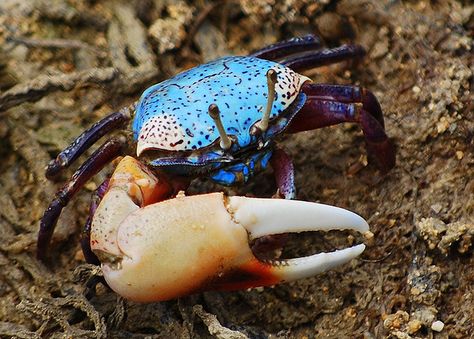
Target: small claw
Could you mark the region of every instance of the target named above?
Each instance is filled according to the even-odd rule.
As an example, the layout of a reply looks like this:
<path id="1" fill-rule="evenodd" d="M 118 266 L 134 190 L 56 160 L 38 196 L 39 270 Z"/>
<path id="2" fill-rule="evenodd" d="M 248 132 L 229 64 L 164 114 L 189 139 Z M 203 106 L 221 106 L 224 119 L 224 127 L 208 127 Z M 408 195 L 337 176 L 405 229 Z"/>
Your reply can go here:
<path id="1" fill-rule="evenodd" d="M 92 227 L 92 235 L 96 242 L 91 244 L 94 251 L 99 249 L 104 276 L 110 287 L 125 298 L 142 302 L 147 302 L 167 300 L 205 290 L 229 290 L 260 286 L 266 286 L 310 276 L 346 262 L 360 254 L 364 249 L 365 245 L 358 245 L 351 248 L 294 259 L 264 262 L 257 259 L 250 249 L 249 240 L 260 236 L 284 233 L 336 229 L 352 229 L 362 232 L 368 231 L 368 225 L 362 218 L 351 212 L 335 207 L 306 202 L 272 199 L 258 199 L 238 197 L 225 197 L 221 192 L 203 195 L 178 197 L 141 208 L 129 206 L 129 214 L 120 216 L 123 220 L 114 219 L 115 226 L 107 227 L 108 233 Z M 124 195 L 113 194 L 105 197 L 101 204 L 108 200 L 125 202 Z M 103 223 L 101 217 L 96 224 Z M 101 245 L 108 242 L 109 246 Z"/>

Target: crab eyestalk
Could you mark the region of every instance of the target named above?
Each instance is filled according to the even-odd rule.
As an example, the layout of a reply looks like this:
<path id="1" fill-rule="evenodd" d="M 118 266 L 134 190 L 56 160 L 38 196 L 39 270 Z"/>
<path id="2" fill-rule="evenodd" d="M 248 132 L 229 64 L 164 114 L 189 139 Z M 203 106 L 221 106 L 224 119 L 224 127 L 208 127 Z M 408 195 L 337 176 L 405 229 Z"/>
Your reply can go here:
<path id="1" fill-rule="evenodd" d="M 277 72 L 273 69 L 269 69 L 266 74 L 267 79 L 268 93 L 266 109 L 262 118 L 257 124 L 256 127 L 260 129 L 263 132 L 267 130 L 274 99 L 275 99 L 275 88 L 277 81 Z"/>
<path id="2" fill-rule="evenodd" d="M 220 147 L 225 150 L 229 149 L 231 147 L 232 143 L 231 139 L 230 139 L 226 133 L 221 120 L 220 117 L 220 111 L 217 105 L 215 104 L 211 104 L 208 109 L 208 112 L 210 116 L 214 121 L 218 130 L 220 137 Z"/>
<path id="3" fill-rule="evenodd" d="M 206 290 L 233 290 L 261 286 L 267 286 L 308 277 L 342 264 L 358 256 L 366 247 L 362 244 L 328 253 L 320 253 L 300 258 L 263 262 L 254 256 L 249 244 L 251 240 L 262 236 L 286 233 L 340 229 L 349 229 L 364 233 L 368 231 L 368 225 L 360 216 L 340 208 L 308 202 L 279 199 L 262 199 L 239 197 L 228 197 L 221 193 L 190 196 L 180 195 L 176 198 L 140 207 L 136 205 L 137 199 L 124 189 L 130 182 L 117 182 L 119 186 L 113 186 L 104 197 L 94 216 L 91 233 L 91 246 L 101 259 L 104 276 L 110 287 L 119 294 L 128 299 L 141 302 L 149 302 L 167 300 Z M 113 205 L 121 207 L 112 214 L 109 208 Z M 115 172 L 114 176 L 122 177 L 129 174 Z"/>

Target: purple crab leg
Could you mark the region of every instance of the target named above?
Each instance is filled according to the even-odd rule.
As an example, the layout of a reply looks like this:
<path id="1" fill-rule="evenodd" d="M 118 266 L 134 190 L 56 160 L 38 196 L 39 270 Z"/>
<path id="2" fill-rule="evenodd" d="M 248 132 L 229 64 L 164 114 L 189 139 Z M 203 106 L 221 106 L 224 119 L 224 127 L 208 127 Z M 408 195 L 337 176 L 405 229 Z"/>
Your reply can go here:
<path id="1" fill-rule="evenodd" d="M 98 140 L 105 135 L 112 131 L 123 127 L 131 118 L 134 105 L 113 113 L 94 124 L 73 141 L 66 149 L 59 153 L 57 157 L 50 162 L 46 170 L 46 177 L 49 179 L 53 179 L 65 168 L 66 168 Z"/>
<path id="2" fill-rule="evenodd" d="M 283 198 L 288 199 L 295 199 L 296 195 L 296 191 L 294 179 L 294 169 L 293 164 L 291 159 L 285 151 L 281 148 L 275 147 L 270 162 L 273 169 L 278 189 Z"/>
<path id="3" fill-rule="evenodd" d="M 365 88 L 357 86 L 345 85 L 323 84 L 307 83 L 302 87 L 302 91 L 310 97 L 316 98 L 319 100 L 325 100 L 346 103 L 360 103 L 364 109 L 374 117 L 378 121 L 382 128 L 385 128 L 383 113 L 380 105 L 374 94 Z"/>
<path id="4" fill-rule="evenodd" d="M 38 234 L 37 251 L 37 258 L 44 261 L 48 245 L 52 237 L 56 224 L 62 210 L 68 203 L 74 195 L 88 180 L 119 155 L 123 154 L 126 143 L 124 138 L 112 139 L 107 141 L 92 154 L 79 168 L 73 175 L 69 182 L 58 191 L 55 198 L 46 210 L 40 222 L 40 229 Z"/>
<path id="5" fill-rule="evenodd" d="M 99 204 L 106 192 L 108 188 L 109 184 L 109 179 L 106 179 L 95 191 L 93 194 L 89 210 L 89 215 L 83 229 L 81 236 L 81 246 L 86 262 L 90 264 L 96 265 L 100 265 L 100 261 L 91 248 L 90 240 L 90 236 L 92 221 L 92 219 Z"/>
<path id="6" fill-rule="evenodd" d="M 100 265 L 100 261 L 93 251 L 92 251 L 90 243 L 90 236 L 92 220 L 92 216 L 90 215 L 89 215 L 83 228 L 80 241 L 83 254 L 85 259 L 88 264 L 96 265 L 96 266 Z M 92 210 L 92 202 L 91 205 L 90 210 Z M 94 207 L 97 208 L 97 206 Z"/>
<path id="7" fill-rule="evenodd" d="M 278 192 L 281 197 L 285 199 L 296 199 L 296 190 L 294 180 L 294 167 L 291 159 L 285 151 L 279 147 L 275 147 L 270 160 L 271 165 L 274 171 L 274 174 L 278 189 Z M 261 237 L 255 240 L 254 244 L 252 246 L 252 252 L 258 257 L 262 259 L 271 259 L 271 255 L 275 250 L 279 250 L 284 247 L 288 240 L 288 234 L 279 234 L 277 235 L 270 235 Z"/>
<path id="8" fill-rule="evenodd" d="M 363 47 L 359 45 L 343 45 L 335 48 L 316 51 L 305 55 L 290 57 L 280 63 L 290 68 L 297 72 L 300 72 L 306 70 L 347 60 L 353 59 L 357 60 L 362 58 L 365 54 L 365 51 Z"/>
<path id="9" fill-rule="evenodd" d="M 360 125 L 364 134 L 369 155 L 375 158 L 381 170 L 385 173 L 389 171 L 395 164 L 395 149 L 385 132 L 383 122 L 383 116 L 374 95 L 364 89 L 354 88 L 352 92 L 348 86 L 320 85 L 307 84 L 302 87 L 302 91 L 308 96 L 306 103 L 303 107 L 293 119 L 287 130 L 288 133 L 293 133 L 315 129 L 345 122 L 354 122 Z"/>
<path id="10" fill-rule="evenodd" d="M 287 40 L 276 43 L 265 47 L 254 52 L 249 55 L 250 56 L 272 61 L 289 56 L 290 55 L 304 52 L 317 49 L 321 47 L 321 42 L 319 38 L 315 36 L 310 34 L 302 37 L 297 37 Z"/>
<path id="11" fill-rule="evenodd" d="M 383 128 L 385 127 L 382 109 L 377 99 L 373 93 L 362 87 L 346 85 L 322 84 L 310 83 L 312 84 L 305 84 L 303 90 L 312 96 L 317 96 L 318 99 L 325 100 L 336 101 L 346 103 L 362 103 L 364 109 L 371 114 L 380 124 Z"/>
<path id="12" fill-rule="evenodd" d="M 90 236 L 92 221 L 93 216 L 99 204 L 106 192 L 108 188 L 109 183 L 109 179 L 106 179 L 93 193 L 91 202 L 89 210 L 89 215 L 85 224 L 82 232 L 80 241 L 82 250 L 84 257 L 87 263 L 98 266 L 100 265 L 100 261 L 91 248 L 90 240 Z M 103 276 L 91 276 L 86 283 L 85 296 L 89 301 L 96 293 L 96 289 L 97 284 L 101 283 L 105 286 L 108 286 Z"/>

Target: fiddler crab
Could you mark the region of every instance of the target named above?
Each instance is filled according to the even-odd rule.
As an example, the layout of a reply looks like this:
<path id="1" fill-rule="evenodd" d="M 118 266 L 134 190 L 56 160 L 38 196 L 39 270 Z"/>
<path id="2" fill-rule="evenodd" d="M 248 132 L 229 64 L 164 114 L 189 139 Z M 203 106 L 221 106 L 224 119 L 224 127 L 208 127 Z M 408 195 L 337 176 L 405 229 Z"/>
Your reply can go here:
<path id="1" fill-rule="evenodd" d="M 225 57 L 193 68 L 147 89 L 137 103 L 109 115 L 86 130 L 48 165 L 46 177 L 53 179 L 100 138 L 116 130 L 124 131 L 123 135 L 107 140 L 80 166 L 71 179 L 56 195 L 41 219 L 36 256 L 43 261 L 60 213 L 78 190 L 93 176 L 114 159 L 123 156 L 111 177 L 99 186 L 92 201 L 89 218 L 84 229 L 81 242 L 85 258 L 89 263 L 100 264 L 107 284 L 115 291 L 126 298 L 142 302 L 167 300 L 205 290 L 231 290 L 270 285 L 311 276 L 346 262 L 359 255 L 366 246 L 362 244 L 332 252 L 291 259 L 260 260 L 254 253 L 256 249 L 250 245 L 255 239 L 308 231 L 353 230 L 364 234 L 369 231 L 368 224 L 358 215 L 337 207 L 294 200 L 295 194 L 293 165 L 288 155 L 276 145 L 276 139 L 284 134 L 311 130 L 344 122 L 358 122 L 364 134 L 369 155 L 384 173 L 395 165 L 395 151 L 385 132 L 382 110 L 375 96 L 363 87 L 317 84 L 297 72 L 333 63 L 363 57 L 364 49 L 357 45 L 345 45 L 332 49 L 321 49 L 320 40 L 310 35 L 285 41 L 261 49 L 248 56 Z M 220 184 L 229 186 L 245 183 L 270 164 L 274 171 L 280 199 L 265 199 L 230 196 L 219 193 L 186 196 L 184 192 L 194 177 L 206 177 Z"/>

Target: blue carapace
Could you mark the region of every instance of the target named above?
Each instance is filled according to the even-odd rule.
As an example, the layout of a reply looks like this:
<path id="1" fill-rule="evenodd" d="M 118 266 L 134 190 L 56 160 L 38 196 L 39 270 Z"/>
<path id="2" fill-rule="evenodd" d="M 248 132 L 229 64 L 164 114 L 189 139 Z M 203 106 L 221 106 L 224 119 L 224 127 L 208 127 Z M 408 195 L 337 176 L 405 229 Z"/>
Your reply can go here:
<path id="1" fill-rule="evenodd" d="M 250 130 L 255 123 L 262 119 L 268 98 L 267 73 L 271 68 L 276 71 L 278 78 L 275 88 L 275 97 L 269 118 L 274 118 L 286 109 L 296 98 L 303 83 L 309 79 L 277 63 L 252 57 L 226 57 L 191 69 L 147 89 L 139 100 L 133 124 L 134 138 L 138 141 L 137 155 L 147 149 L 157 149 L 173 151 L 188 151 L 201 149 L 214 143 L 220 138 L 215 124 L 207 110 L 212 103 L 218 106 L 222 123 L 228 135 L 233 137 L 238 147 L 243 148 L 250 145 L 252 141 Z"/>
<path id="2" fill-rule="evenodd" d="M 272 151 L 264 147 L 266 143 L 285 128 L 291 118 L 304 103 L 304 95 L 300 93 L 301 86 L 309 79 L 278 63 L 251 57 L 226 57 L 191 69 L 161 83 L 154 85 L 145 91 L 138 103 L 133 123 L 134 138 L 137 142 L 137 157 L 145 151 L 158 151 L 159 157 L 150 160 L 151 166 L 172 166 L 174 172 L 184 173 L 190 170 L 186 165 L 217 169 L 227 162 L 232 162 L 234 154 L 243 150 L 253 148 L 247 157 L 240 157 L 241 162 L 212 174 L 211 178 L 222 184 L 230 185 L 247 180 L 256 168 L 265 168 Z M 268 99 L 269 93 L 273 94 L 273 101 L 269 110 L 270 128 L 264 131 L 257 129 L 255 124 L 262 120 L 269 104 Z M 209 114 L 210 105 L 217 107 L 226 137 L 219 134 L 216 122 Z M 273 88 L 269 88 L 268 77 L 269 69 L 276 73 L 276 79 Z M 228 150 L 223 150 L 219 139 L 227 137 L 232 141 Z"/>

